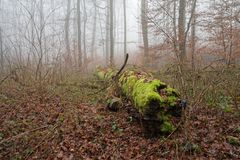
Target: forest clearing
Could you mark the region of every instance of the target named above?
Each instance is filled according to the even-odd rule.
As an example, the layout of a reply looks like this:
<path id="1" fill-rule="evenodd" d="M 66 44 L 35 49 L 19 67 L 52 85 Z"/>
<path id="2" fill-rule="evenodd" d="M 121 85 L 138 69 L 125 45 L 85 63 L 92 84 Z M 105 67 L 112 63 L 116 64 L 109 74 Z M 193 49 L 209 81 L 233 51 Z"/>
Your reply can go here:
<path id="1" fill-rule="evenodd" d="M 168 0 L 53 0 L 0 0 L 0 160 L 98 160 L 157 160 L 162 159 L 171 160 L 240 159 L 240 11 L 240 4 L 238 0 Z"/>

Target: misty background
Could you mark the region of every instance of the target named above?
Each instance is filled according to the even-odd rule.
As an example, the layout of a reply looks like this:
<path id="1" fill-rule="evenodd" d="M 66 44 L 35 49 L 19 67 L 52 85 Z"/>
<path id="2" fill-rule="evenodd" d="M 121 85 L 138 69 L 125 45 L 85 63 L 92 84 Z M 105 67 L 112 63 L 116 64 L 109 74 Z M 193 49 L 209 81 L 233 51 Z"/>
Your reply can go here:
<path id="1" fill-rule="evenodd" d="M 48 66 L 52 72 L 60 72 L 57 68 L 61 68 L 61 73 L 64 70 L 81 70 L 83 63 L 85 69 L 93 68 L 97 65 L 108 65 L 111 54 L 116 64 L 122 63 L 125 52 L 130 53 L 130 63 L 140 65 L 145 65 L 143 59 L 149 55 L 152 66 L 159 67 L 159 64 L 165 64 L 178 59 L 178 54 L 174 48 L 174 44 L 181 43 L 180 36 L 180 31 L 174 31 L 174 24 L 176 25 L 175 29 L 179 28 L 180 12 L 180 3 L 177 1 L 161 1 L 153 0 L 149 1 L 131 0 L 126 0 L 126 15 L 124 15 L 124 0 L 113 0 L 113 21 L 110 25 L 109 15 L 111 1 L 105 0 L 1 0 L 0 5 L 1 21 L 0 19 L 1 47 L 1 62 L 2 70 L 17 67 L 27 67 L 37 72 L 42 69 L 47 71 Z M 213 1 L 209 0 L 196 1 L 196 7 L 193 8 L 195 1 L 187 1 L 185 11 L 184 25 L 185 39 L 183 44 L 186 48 L 186 61 L 190 63 L 193 59 L 191 45 L 194 40 L 194 53 L 195 61 L 203 61 L 205 62 L 217 60 L 228 61 L 232 60 L 237 63 L 239 56 L 239 44 L 237 41 L 239 34 L 239 1 L 233 0 L 227 2 L 220 0 Z M 147 32 L 143 33 L 143 14 L 145 13 Z M 124 40 L 124 16 L 126 18 L 126 42 Z M 113 40 L 109 39 L 111 25 L 113 32 Z M 146 44 L 143 39 L 144 35 L 147 35 L 148 44 Z M 142 6 L 143 2 L 147 4 L 144 13 Z M 114 49 L 114 55 L 110 50 L 112 45 Z M 124 51 L 124 42 L 126 45 L 126 51 Z M 148 55 L 144 49 L 148 49 Z M 196 37 L 191 40 L 191 36 Z M 192 21 L 195 16 L 194 24 Z M 194 36 L 192 31 L 194 28 Z"/>

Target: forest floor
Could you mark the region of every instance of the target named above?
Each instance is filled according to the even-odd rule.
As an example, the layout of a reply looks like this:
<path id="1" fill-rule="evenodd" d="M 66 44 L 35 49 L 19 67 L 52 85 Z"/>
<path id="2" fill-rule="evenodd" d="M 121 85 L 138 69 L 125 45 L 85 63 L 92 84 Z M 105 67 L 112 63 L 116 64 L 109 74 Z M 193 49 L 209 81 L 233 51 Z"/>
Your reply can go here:
<path id="1" fill-rule="evenodd" d="M 240 159 L 240 116 L 239 112 L 231 113 L 224 112 L 220 109 L 203 105 L 196 106 L 192 111 L 189 121 L 188 126 L 181 126 L 170 137 L 146 138 L 143 133 L 140 124 L 129 114 L 128 109 L 131 104 L 126 104 L 117 112 L 111 112 L 106 109 L 106 104 L 104 100 L 105 91 L 90 96 L 89 94 L 99 90 L 102 85 L 90 79 L 84 79 L 84 84 L 72 83 L 60 84 L 56 86 L 46 86 L 40 92 L 35 86 L 24 86 L 11 82 L 7 82 L 1 86 L 0 97 L 0 159 L 6 160 L 9 159 L 15 160 L 26 159 L 62 159 L 66 160 L 81 159 L 87 160 L 94 159 L 135 159 L 139 160 L 174 159 Z"/>

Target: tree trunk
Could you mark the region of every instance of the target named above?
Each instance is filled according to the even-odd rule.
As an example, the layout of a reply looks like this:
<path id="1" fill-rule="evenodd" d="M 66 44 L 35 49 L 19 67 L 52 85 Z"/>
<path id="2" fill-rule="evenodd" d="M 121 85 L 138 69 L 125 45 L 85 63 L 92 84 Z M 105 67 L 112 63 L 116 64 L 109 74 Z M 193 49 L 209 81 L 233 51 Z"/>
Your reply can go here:
<path id="1" fill-rule="evenodd" d="M 67 5 L 67 12 L 65 22 L 65 37 L 66 47 L 66 51 L 69 59 L 70 55 L 69 57 L 71 51 L 70 50 L 69 34 L 69 26 L 70 18 L 71 10 L 70 12 L 71 4 L 71 0 L 68 0 Z"/>
<path id="2" fill-rule="evenodd" d="M 107 5 L 106 13 L 107 11 L 106 16 L 106 37 L 105 41 L 106 40 L 105 44 L 106 48 L 106 65 L 109 65 L 109 57 L 110 59 L 109 52 L 109 37 L 110 39 L 109 35 L 110 31 L 109 33 L 110 29 L 109 30 L 110 23 L 109 25 L 110 21 L 110 0 L 107 0 L 107 4 L 106 7 Z"/>
<path id="3" fill-rule="evenodd" d="M 177 9 L 176 11 L 177 5 L 176 0 L 174 0 L 173 4 L 174 2 L 173 13 L 173 29 L 174 37 L 173 42 L 175 55 L 176 55 L 179 60 L 178 48 L 177 41 L 178 40 L 177 33 L 176 17 L 176 13 Z"/>
<path id="4" fill-rule="evenodd" d="M 87 56 L 86 41 L 86 33 L 87 21 L 87 17 L 86 4 L 86 0 L 83 0 L 83 3 L 84 17 L 83 32 L 83 48 L 84 60 L 84 64 L 85 66 L 83 67 L 88 67 L 86 66 L 87 64 Z"/>
<path id="5" fill-rule="evenodd" d="M 110 66 L 114 66 L 114 0 L 110 0 Z"/>
<path id="6" fill-rule="evenodd" d="M 40 0 L 40 29 L 38 38 L 39 48 L 38 62 L 36 72 L 36 78 L 39 82 L 40 80 L 40 85 L 41 87 L 42 77 L 43 64 L 44 52 L 44 44 L 43 40 L 45 32 L 44 19 L 43 4 L 43 0 Z"/>
<path id="7" fill-rule="evenodd" d="M 191 60 L 192 66 L 192 70 L 195 70 L 195 52 L 196 36 L 196 17 L 197 19 L 196 14 L 196 6 L 197 0 L 194 0 L 192 9 L 192 13 L 191 26 L 191 52 L 192 58 L 191 56 L 192 62 Z"/>
<path id="8" fill-rule="evenodd" d="M 2 29 L 0 25 L 0 73 L 1 75 L 4 71 L 4 57 L 3 48 L 3 44 Z M 2 11 L 2 0 L 0 0 L 0 8 Z M 1 18 L 3 18 L 2 15 Z"/>
<path id="9" fill-rule="evenodd" d="M 148 4 L 147 0 L 141 0 L 141 18 L 142 30 L 142 34 L 144 46 L 144 64 L 148 64 L 149 62 L 149 51 L 148 47 L 149 49 L 148 34 L 148 20 L 147 16 Z"/>
<path id="10" fill-rule="evenodd" d="M 229 52 L 227 58 L 227 67 L 229 67 L 230 66 L 232 62 L 233 50 L 233 22 L 232 21 L 228 22 L 230 23 L 229 34 Z M 230 16 L 233 17 L 233 12 L 231 8 L 230 11 Z"/>
<path id="11" fill-rule="evenodd" d="M 178 38 L 179 42 L 179 56 L 181 63 L 184 63 L 184 61 L 186 58 L 186 46 L 185 29 L 186 13 L 186 0 L 180 0 L 179 8 L 179 12 L 178 27 L 179 25 L 178 29 L 179 31 L 178 35 L 179 34 Z"/>
<path id="12" fill-rule="evenodd" d="M 123 4 L 124 18 L 124 57 L 126 57 L 127 53 L 127 22 L 126 7 L 126 0 L 123 0 Z"/>
<path id="13" fill-rule="evenodd" d="M 81 68 L 82 66 L 82 52 L 81 37 L 81 19 L 80 4 L 80 0 L 77 0 L 77 39 L 78 55 L 78 67 Z"/>
<path id="14" fill-rule="evenodd" d="M 74 18 L 72 27 L 74 35 L 73 36 L 73 63 L 76 68 L 78 65 L 78 56 L 77 52 L 78 54 L 77 43 L 77 36 L 78 38 L 77 34 L 78 36 L 77 27 L 77 12 L 76 7 L 77 9 L 77 3 L 72 3 L 74 4 L 73 8 L 74 8 L 73 12 Z"/>
<path id="15" fill-rule="evenodd" d="M 180 95 L 177 91 L 159 80 L 153 79 L 151 74 L 146 74 L 145 72 L 129 70 L 126 70 L 119 78 L 117 82 L 123 94 L 130 100 L 131 100 L 134 107 L 144 120 L 149 122 L 157 122 L 157 128 L 158 132 L 165 133 L 171 133 L 176 127 L 172 124 L 171 119 L 174 116 L 180 116 L 182 108 L 180 98 L 179 100 Z M 110 68 L 106 69 L 102 69 L 98 68 L 97 75 L 100 79 L 110 80 L 116 73 Z"/>
<path id="16" fill-rule="evenodd" d="M 0 26 L 0 73 L 3 73 L 4 71 L 4 60 L 3 45 L 2 30 Z"/>
<path id="17" fill-rule="evenodd" d="M 93 60 L 95 56 L 95 47 L 96 35 L 96 31 L 97 17 L 97 5 L 96 7 L 97 3 L 96 5 L 96 0 L 93 0 L 94 10 L 93 25 L 92 37 L 91 52 L 91 59 Z"/>

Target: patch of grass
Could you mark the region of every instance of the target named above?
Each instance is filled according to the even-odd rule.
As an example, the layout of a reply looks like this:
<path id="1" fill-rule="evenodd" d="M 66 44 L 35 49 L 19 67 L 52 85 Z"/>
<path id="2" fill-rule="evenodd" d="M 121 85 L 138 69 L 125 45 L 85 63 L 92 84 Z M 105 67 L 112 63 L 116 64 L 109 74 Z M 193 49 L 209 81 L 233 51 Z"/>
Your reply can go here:
<path id="1" fill-rule="evenodd" d="M 219 99 L 218 105 L 223 111 L 228 113 L 233 111 L 232 107 L 230 106 L 231 98 L 232 97 L 220 96 Z"/>
<path id="2" fill-rule="evenodd" d="M 240 133 L 240 128 L 239 126 L 236 130 L 237 133 Z"/>
<path id="3" fill-rule="evenodd" d="M 4 138 L 4 134 L 0 132 L 0 141 Z"/>
<path id="4" fill-rule="evenodd" d="M 240 140 L 238 138 L 231 136 L 227 136 L 227 142 L 232 145 L 239 146 L 240 146 Z"/>
<path id="5" fill-rule="evenodd" d="M 105 117 L 101 115 L 97 115 L 96 118 L 98 120 L 102 121 L 104 118 Z"/>
<path id="6" fill-rule="evenodd" d="M 201 151 L 201 147 L 197 144 L 190 142 L 186 142 L 183 148 L 186 152 L 193 153 L 200 153 Z"/>
<path id="7" fill-rule="evenodd" d="M 0 93 L 0 102 L 7 105 L 13 105 L 17 103 L 17 100 L 13 99 L 15 98 L 12 98 Z"/>

